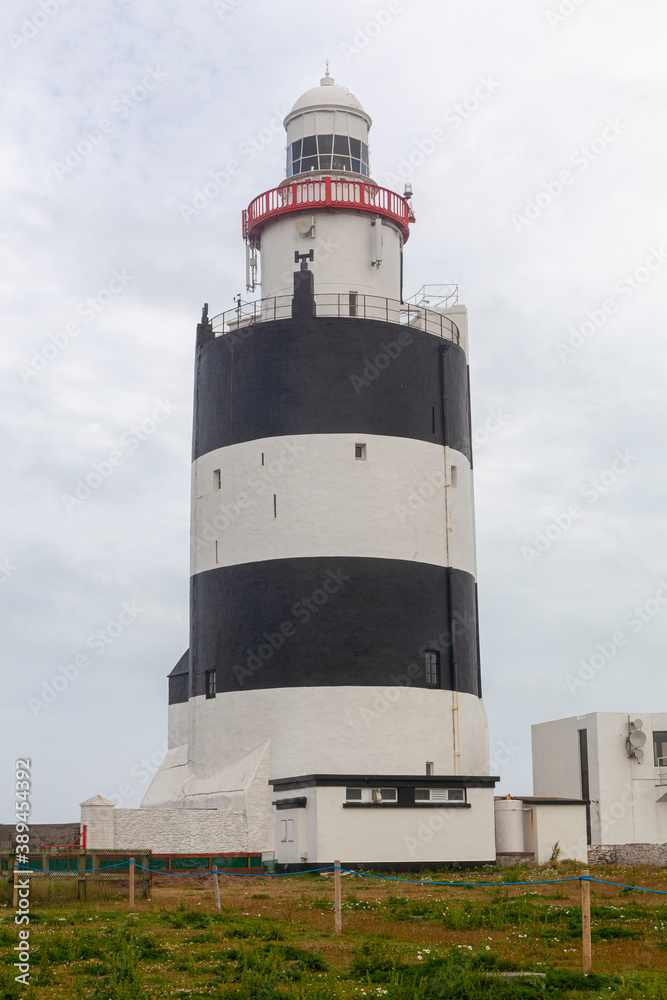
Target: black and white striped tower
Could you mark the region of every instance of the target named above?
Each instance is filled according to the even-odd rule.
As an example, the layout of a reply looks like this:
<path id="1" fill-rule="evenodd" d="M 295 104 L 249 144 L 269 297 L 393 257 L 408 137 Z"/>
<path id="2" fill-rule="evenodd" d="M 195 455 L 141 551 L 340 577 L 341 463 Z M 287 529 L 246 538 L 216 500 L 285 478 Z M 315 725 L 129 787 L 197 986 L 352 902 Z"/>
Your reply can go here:
<path id="1" fill-rule="evenodd" d="M 205 310 L 197 332 L 192 507 L 191 650 L 170 677 L 170 751 L 143 804 L 225 809 L 235 830 L 245 830 L 247 848 L 273 847 L 276 794 L 287 810 L 301 779 L 365 789 L 359 800 L 382 804 L 369 785 L 380 785 L 406 805 L 424 798 L 424 786 L 437 793 L 474 809 L 457 837 L 463 860 L 493 860 L 493 780 L 488 775 L 488 733 L 480 691 L 470 415 L 465 308 L 457 305 L 435 309 L 402 302 L 402 258 L 413 217 L 408 198 L 378 186 L 369 176 L 368 133 L 372 121 L 355 97 L 326 74 L 318 86 L 304 93 L 287 116 L 287 177 L 279 186 L 255 198 L 243 216 L 248 286 L 253 289 L 260 256 L 262 299 L 209 320 Z"/>

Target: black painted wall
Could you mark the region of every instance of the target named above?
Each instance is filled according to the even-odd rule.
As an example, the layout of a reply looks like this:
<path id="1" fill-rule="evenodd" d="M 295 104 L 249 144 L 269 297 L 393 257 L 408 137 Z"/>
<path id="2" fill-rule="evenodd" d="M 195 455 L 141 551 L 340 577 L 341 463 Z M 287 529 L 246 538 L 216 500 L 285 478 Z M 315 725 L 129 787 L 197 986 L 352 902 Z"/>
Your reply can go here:
<path id="1" fill-rule="evenodd" d="M 424 651 L 431 648 L 440 654 L 440 687 L 479 695 L 475 579 L 468 573 L 427 564 L 387 559 L 321 557 L 304 559 L 272 560 L 219 568 L 198 574 L 192 580 L 191 648 L 193 655 L 193 695 L 205 694 L 204 675 L 209 670 L 217 669 L 217 692 L 282 687 L 361 685 L 426 687 Z"/>
<path id="2" fill-rule="evenodd" d="M 265 437 L 320 433 L 375 434 L 419 439 L 453 447 L 472 460 L 467 360 L 461 347 L 433 335 L 394 324 L 360 319 L 311 318 L 265 323 L 200 344 L 197 349 L 195 402 L 194 459 L 216 448 Z"/>

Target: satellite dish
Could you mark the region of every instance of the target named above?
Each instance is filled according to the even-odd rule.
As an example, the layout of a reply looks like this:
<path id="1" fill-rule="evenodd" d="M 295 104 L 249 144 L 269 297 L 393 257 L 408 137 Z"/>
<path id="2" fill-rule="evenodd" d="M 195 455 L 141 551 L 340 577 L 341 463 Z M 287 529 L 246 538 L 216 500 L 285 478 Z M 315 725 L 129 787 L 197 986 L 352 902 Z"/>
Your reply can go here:
<path id="1" fill-rule="evenodd" d="M 311 217 L 305 216 L 299 216 L 295 222 L 295 227 L 298 233 L 305 236 L 310 233 L 313 225 Z"/>
<path id="2" fill-rule="evenodd" d="M 631 724 L 636 730 L 641 730 L 643 727 L 643 720 L 639 719 L 635 719 Z"/>
<path id="3" fill-rule="evenodd" d="M 645 753 L 643 749 L 639 748 L 638 748 L 634 751 L 634 755 L 637 759 L 641 761 L 644 757 Z"/>
<path id="4" fill-rule="evenodd" d="M 645 733 L 639 730 L 633 730 L 629 735 L 629 741 L 633 749 L 637 749 L 644 746 L 647 738 Z"/>

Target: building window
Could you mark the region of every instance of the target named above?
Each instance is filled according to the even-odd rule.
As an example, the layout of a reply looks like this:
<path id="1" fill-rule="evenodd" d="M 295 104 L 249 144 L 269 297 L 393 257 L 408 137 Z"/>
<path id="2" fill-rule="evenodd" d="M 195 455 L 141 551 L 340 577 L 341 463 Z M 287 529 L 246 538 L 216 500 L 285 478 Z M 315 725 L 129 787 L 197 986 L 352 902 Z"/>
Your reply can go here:
<path id="1" fill-rule="evenodd" d="M 291 843 L 294 839 L 294 819 L 281 820 L 281 843 Z"/>
<path id="2" fill-rule="evenodd" d="M 356 291 L 349 291 L 349 317 L 357 317 L 357 310 L 358 300 Z"/>
<path id="3" fill-rule="evenodd" d="M 427 650 L 425 653 L 425 673 L 426 685 L 430 687 L 440 687 L 440 656 L 437 651 Z"/>
<path id="4" fill-rule="evenodd" d="M 220 468 L 213 471 L 213 489 L 218 492 L 221 488 L 221 472 Z"/>
<path id="5" fill-rule="evenodd" d="M 366 444 L 362 443 L 356 443 L 355 446 L 355 459 L 357 460 L 366 461 Z"/>
<path id="6" fill-rule="evenodd" d="M 274 519 L 277 518 L 277 495 L 273 494 L 273 515 Z"/>
<path id="7" fill-rule="evenodd" d="M 415 802 L 457 802 L 466 803 L 466 794 L 465 789 L 461 788 L 454 789 L 438 788 L 415 788 Z"/>
<path id="8" fill-rule="evenodd" d="M 457 488 L 458 484 L 458 473 L 457 466 L 453 465 L 451 467 L 451 484 L 452 488 Z"/>
<path id="9" fill-rule="evenodd" d="M 332 170 L 369 174 L 367 144 L 351 137 L 326 133 L 326 134 L 306 136 L 293 142 L 287 149 L 287 177 L 297 174 L 314 170 Z"/>
<path id="10" fill-rule="evenodd" d="M 653 734 L 654 760 L 655 766 L 660 766 L 667 767 L 667 731 L 655 731 Z"/>
<path id="11" fill-rule="evenodd" d="M 386 803 L 396 803 L 398 800 L 397 789 L 388 787 L 382 788 L 368 788 L 348 787 L 346 790 L 346 802 L 352 802 L 373 803 L 377 804 Z"/>
<path id="12" fill-rule="evenodd" d="M 206 698 L 216 698 L 216 673 L 215 669 L 210 671 L 206 671 L 205 676 L 205 688 Z"/>
<path id="13" fill-rule="evenodd" d="M 425 772 L 427 776 L 432 776 L 434 773 L 434 762 L 426 762 L 426 768 Z"/>

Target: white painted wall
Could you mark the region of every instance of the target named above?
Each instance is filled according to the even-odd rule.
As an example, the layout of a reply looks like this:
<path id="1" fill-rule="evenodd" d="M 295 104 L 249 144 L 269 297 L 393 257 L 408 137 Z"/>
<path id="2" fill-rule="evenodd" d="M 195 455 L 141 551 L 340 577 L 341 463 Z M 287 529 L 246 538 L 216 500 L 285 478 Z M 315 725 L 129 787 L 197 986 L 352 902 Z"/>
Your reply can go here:
<path id="1" fill-rule="evenodd" d="M 449 691 L 399 686 L 410 678 L 398 676 L 396 686 L 379 687 L 353 686 L 283 688 L 228 692 L 211 700 L 202 696 L 192 699 L 195 749 L 190 751 L 192 773 L 203 779 L 213 778 L 220 769 L 243 759 L 265 743 L 267 733 L 271 734 L 270 778 L 316 773 L 424 774 L 426 761 L 433 761 L 436 774 L 488 775 L 488 729 L 482 701 L 473 695 L 458 694 L 458 712 L 453 711 L 456 700 Z"/>
<path id="2" fill-rule="evenodd" d="M 667 731 L 667 713 L 596 713 L 564 719 L 533 726 L 533 778 L 535 795 L 581 796 L 578 730 L 586 728 L 588 732 L 592 844 L 664 843 L 667 839 L 667 801 L 659 801 L 667 792 L 665 769 L 654 766 L 652 743 L 652 731 Z M 627 755 L 625 745 L 629 718 L 642 718 L 647 736 L 646 753 L 642 764 Z"/>
<path id="3" fill-rule="evenodd" d="M 560 860 L 571 859 L 582 862 L 587 862 L 586 827 L 586 806 L 557 804 L 559 805 L 524 803 L 524 821 L 525 843 L 524 850 L 533 853 L 537 864 L 544 864 L 550 861 L 556 845 L 558 845 Z"/>
<path id="4" fill-rule="evenodd" d="M 168 749 L 171 750 L 182 745 L 187 742 L 188 736 L 188 702 L 180 703 L 168 705 Z"/>
<path id="5" fill-rule="evenodd" d="M 261 439 L 221 448 L 204 455 L 193 463 L 192 575 L 220 566 L 265 560 L 319 556 L 389 558 L 451 567 L 476 575 L 472 472 L 467 458 L 458 451 L 420 440 L 363 434 L 319 434 Z M 355 447 L 359 442 L 366 445 L 366 461 L 355 460 Z M 221 469 L 221 490 L 214 489 L 214 472 Z M 451 466 L 457 467 L 457 488 L 451 486 Z M 277 518 L 273 515 L 276 494 Z"/>
<path id="6" fill-rule="evenodd" d="M 293 273 L 299 268 L 294 259 L 295 252 L 306 253 L 313 249 L 315 259 L 307 265 L 314 275 L 314 293 L 341 293 L 347 316 L 347 296 L 350 291 L 400 300 L 400 261 L 402 238 L 398 228 L 387 220 L 365 210 L 308 207 L 308 211 L 279 216 L 266 223 L 261 236 L 261 286 L 263 298 L 293 294 Z M 295 222 L 303 215 L 314 220 L 312 235 L 304 237 L 297 231 Z M 380 218 L 382 246 L 382 261 L 379 267 L 372 266 L 377 254 L 375 223 Z M 338 311 L 327 313 L 318 307 L 318 315 L 337 315 Z M 363 180 L 356 183 L 363 189 Z"/>
<path id="7" fill-rule="evenodd" d="M 467 792 L 470 808 L 419 808 L 389 809 L 384 812 L 382 808 L 344 809 L 345 787 L 319 787 L 281 793 L 276 798 L 305 794 L 308 801 L 305 809 L 296 810 L 304 815 L 307 828 L 307 862 L 330 862 L 336 859 L 351 862 L 375 861 L 380 862 L 478 861 L 495 862 L 495 846 L 493 832 L 493 790 L 469 788 Z M 279 863 L 287 863 L 288 851 L 277 841 L 276 856 Z"/>

